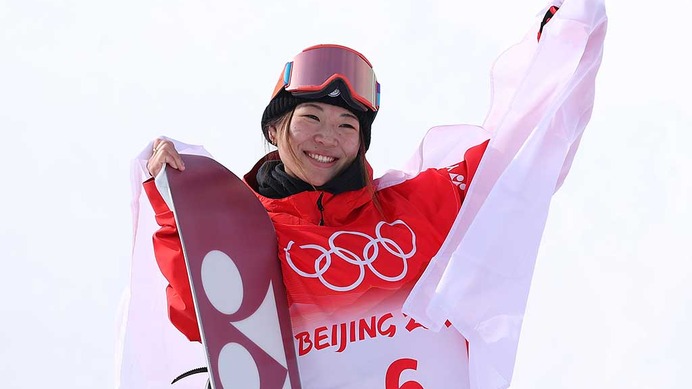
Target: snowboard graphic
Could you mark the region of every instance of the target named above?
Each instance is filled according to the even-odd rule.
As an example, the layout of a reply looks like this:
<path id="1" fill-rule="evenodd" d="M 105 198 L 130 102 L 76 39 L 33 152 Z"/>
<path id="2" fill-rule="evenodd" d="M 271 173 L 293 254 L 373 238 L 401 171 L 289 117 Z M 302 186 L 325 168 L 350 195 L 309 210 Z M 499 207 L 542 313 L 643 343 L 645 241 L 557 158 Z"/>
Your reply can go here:
<path id="1" fill-rule="evenodd" d="M 266 389 L 301 389 L 286 297 L 277 252 L 277 240 L 273 226 L 264 208 L 249 188 L 234 174 L 212 159 L 200 156 L 184 155 L 185 172 L 167 168 L 156 179 L 156 186 L 175 216 L 185 257 L 202 340 L 206 352 L 211 386 L 215 389 L 249 388 Z"/>

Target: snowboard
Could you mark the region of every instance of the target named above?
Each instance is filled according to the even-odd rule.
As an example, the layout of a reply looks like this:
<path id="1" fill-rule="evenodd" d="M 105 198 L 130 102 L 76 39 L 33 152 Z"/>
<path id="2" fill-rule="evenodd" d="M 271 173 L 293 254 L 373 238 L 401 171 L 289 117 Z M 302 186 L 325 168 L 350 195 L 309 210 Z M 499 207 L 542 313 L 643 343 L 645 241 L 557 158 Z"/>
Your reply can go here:
<path id="1" fill-rule="evenodd" d="M 203 156 L 183 155 L 185 172 L 167 167 L 156 179 L 156 186 L 174 213 L 184 253 L 203 345 L 205 349 L 211 386 L 215 389 L 247 388 L 251 389 L 301 389 L 286 296 L 277 251 L 277 238 L 269 216 L 253 192 L 233 173 L 214 160 Z"/>

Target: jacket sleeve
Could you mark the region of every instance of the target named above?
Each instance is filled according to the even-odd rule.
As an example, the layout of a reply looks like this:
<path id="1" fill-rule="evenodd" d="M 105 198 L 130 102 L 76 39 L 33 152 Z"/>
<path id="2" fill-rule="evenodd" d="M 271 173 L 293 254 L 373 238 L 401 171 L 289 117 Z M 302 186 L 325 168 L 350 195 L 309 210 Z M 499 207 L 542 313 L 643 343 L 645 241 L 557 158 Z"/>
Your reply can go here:
<path id="1" fill-rule="evenodd" d="M 485 152 L 490 141 L 488 140 L 480 144 L 469 149 L 465 154 L 464 161 L 466 165 L 467 175 L 467 185 L 470 185 L 477 170 L 480 163 L 481 159 Z"/>
<path id="2" fill-rule="evenodd" d="M 483 156 L 490 140 L 487 140 L 477 145 L 472 147 L 465 151 L 463 161 L 456 163 L 444 168 L 438 168 L 437 170 L 443 173 L 445 172 L 449 174 L 449 179 L 459 188 L 461 195 L 461 199 L 463 200 L 477 170 Z"/>
<path id="3" fill-rule="evenodd" d="M 166 289 L 166 295 L 168 307 L 168 313 L 171 323 L 191 341 L 201 341 L 194 305 L 181 242 L 173 214 L 157 190 L 154 180 L 150 179 L 143 184 L 145 191 L 155 213 L 156 221 L 161 228 L 153 234 L 153 242 L 155 257 L 159 268 L 169 283 Z"/>

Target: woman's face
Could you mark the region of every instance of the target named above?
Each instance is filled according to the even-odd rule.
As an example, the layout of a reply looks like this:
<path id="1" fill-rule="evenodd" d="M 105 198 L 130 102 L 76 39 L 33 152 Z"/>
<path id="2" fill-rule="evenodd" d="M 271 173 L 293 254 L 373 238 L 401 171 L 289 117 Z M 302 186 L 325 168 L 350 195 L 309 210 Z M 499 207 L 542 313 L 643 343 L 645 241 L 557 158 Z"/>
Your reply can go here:
<path id="1" fill-rule="evenodd" d="M 276 143 L 280 157 L 284 165 L 286 173 L 315 186 L 322 186 L 340 173 L 354 161 L 358 154 L 360 143 L 359 122 L 356 116 L 346 109 L 328 104 L 315 102 L 308 102 L 297 106 L 288 127 L 288 134 L 282 134 L 280 130 L 275 127 L 269 129 L 270 136 Z"/>

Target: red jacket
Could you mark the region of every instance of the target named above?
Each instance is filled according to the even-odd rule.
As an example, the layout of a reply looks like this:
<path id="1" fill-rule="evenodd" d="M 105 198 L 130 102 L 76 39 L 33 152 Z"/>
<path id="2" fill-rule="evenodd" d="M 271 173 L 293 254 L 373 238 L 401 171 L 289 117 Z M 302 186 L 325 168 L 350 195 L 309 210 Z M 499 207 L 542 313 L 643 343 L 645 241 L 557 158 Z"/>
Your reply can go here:
<path id="1" fill-rule="evenodd" d="M 302 192 L 282 199 L 272 199 L 256 194 L 267 210 L 276 229 L 281 263 L 295 332 L 309 327 L 311 322 L 323 320 L 346 320 L 339 313 L 357 314 L 389 301 L 397 300 L 412 287 L 442 243 L 458 212 L 487 145 L 487 141 L 468 150 L 462 162 L 447 168 L 426 170 L 415 177 L 393 186 L 379 188 L 375 181 L 377 207 L 373 200 L 373 190 L 369 187 L 336 195 L 317 191 Z M 152 238 L 158 266 L 169 283 L 166 292 L 171 322 L 191 341 L 201 341 L 180 242 L 173 215 L 157 191 L 153 179 L 144 183 L 144 188 L 155 212 L 157 222 L 161 227 Z M 319 225 L 321 218 L 325 225 Z"/>

